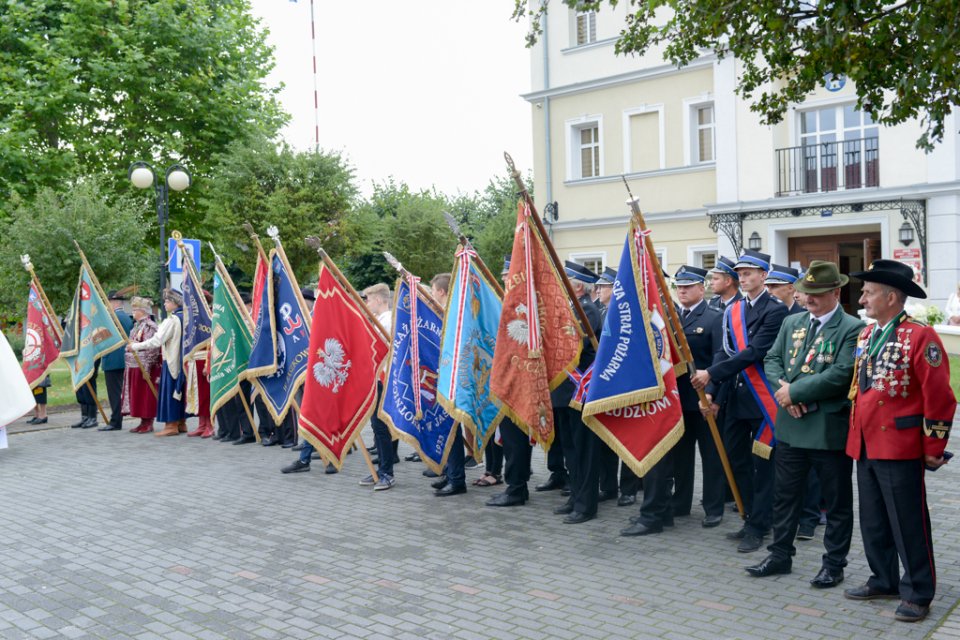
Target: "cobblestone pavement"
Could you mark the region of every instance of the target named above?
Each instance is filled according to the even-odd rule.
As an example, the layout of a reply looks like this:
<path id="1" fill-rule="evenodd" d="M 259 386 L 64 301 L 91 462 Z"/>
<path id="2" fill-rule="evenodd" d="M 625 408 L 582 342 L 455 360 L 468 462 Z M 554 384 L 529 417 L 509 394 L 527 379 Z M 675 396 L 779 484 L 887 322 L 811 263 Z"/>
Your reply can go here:
<path id="1" fill-rule="evenodd" d="M 140 640 L 279 638 L 501 639 L 648 638 L 952 638 L 960 637 L 960 618 L 950 614 L 960 595 L 960 490 L 952 467 L 927 476 L 940 581 L 930 618 L 916 625 L 895 622 L 892 601 L 857 603 L 845 600 L 839 590 L 820 592 L 808 586 L 820 565 L 822 527 L 814 541 L 800 543 L 793 574 L 760 580 L 748 577 L 741 567 L 760 560 L 763 552 L 740 555 L 723 535 L 738 526 L 732 513 L 718 529 L 702 529 L 698 510 L 661 536 L 627 539 L 617 535 L 635 509 L 602 504 L 598 520 L 579 525 L 564 525 L 550 512 L 562 499 L 556 494 L 536 494 L 524 508 L 491 509 L 482 504 L 496 489 L 471 487 L 466 495 L 434 499 L 420 463 L 399 463 L 395 488 L 378 494 L 356 484 L 367 472 L 358 453 L 349 457 L 342 474 L 325 476 L 319 463 L 310 473 L 280 475 L 279 468 L 295 457 L 287 450 L 186 439 L 54 428 L 12 435 L 9 450 L 0 451 L 0 638 L 136 638 Z M 861 583 L 868 574 L 857 530 L 845 586 Z M 546 477 L 543 456 L 536 454 L 534 483 Z M 71 413 L 51 420 L 51 427 L 71 422 Z"/>

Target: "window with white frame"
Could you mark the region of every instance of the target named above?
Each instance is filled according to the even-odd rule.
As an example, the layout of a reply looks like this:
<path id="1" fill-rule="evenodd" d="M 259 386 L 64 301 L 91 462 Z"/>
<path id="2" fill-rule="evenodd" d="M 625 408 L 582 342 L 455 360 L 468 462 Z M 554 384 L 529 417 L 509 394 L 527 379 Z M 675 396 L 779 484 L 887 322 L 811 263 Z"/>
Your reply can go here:
<path id="1" fill-rule="evenodd" d="M 604 269 L 604 254 L 572 254 L 570 260 L 575 262 L 585 267 L 595 274 L 601 274 Z"/>
<path id="2" fill-rule="evenodd" d="M 710 249 L 698 249 L 692 251 L 692 265 L 709 271 L 716 266 L 717 256 L 717 251 L 714 247 Z"/>
<path id="3" fill-rule="evenodd" d="M 714 107 L 712 103 L 694 106 L 693 120 L 695 133 L 693 154 L 692 158 L 694 163 L 711 162 L 715 160 L 715 118 Z"/>
<path id="4" fill-rule="evenodd" d="M 803 175 L 803 192 L 813 192 L 878 186 L 878 144 L 879 128 L 869 113 L 858 110 L 855 104 L 839 104 L 799 112 L 799 133 Z"/>
<path id="5" fill-rule="evenodd" d="M 571 147 L 570 151 L 571 161 L 571 178 L 580 179 L 597 177 L 601 175 L 601 156 L 600 125 L 598 121 L 590 121 L 571 125 L 570 136 Z"/>
<path id="6" fill-rule="evenodd" d="M 575 19 L 576 23 L 576 45 L 579 46 L 592 43 L 596 41 L 596 11 L 577 11 Z"/>

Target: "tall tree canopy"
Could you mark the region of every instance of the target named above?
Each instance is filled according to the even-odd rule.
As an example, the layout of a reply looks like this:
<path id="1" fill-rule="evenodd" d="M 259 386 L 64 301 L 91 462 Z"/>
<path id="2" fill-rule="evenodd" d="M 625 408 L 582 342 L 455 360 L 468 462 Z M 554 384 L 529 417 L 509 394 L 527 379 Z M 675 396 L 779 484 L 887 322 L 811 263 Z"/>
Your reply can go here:
<path id="1" fill-rule="evenodd" d="M 201 171 L 232 141 L 256 134 L 272 137 L 286 119 L 275 98 L 278 89 L 266 86 L 266 77 L 274 65 L 271 48 L 245 0 L 0 0 L 0 214 L 13 191 L 29 198 L 42 187 L 59 185 L 75 175 L 108 174 L 125 181 L 127 166 L 134 160 L 154 161 L 161 169 L 174 160 Z"/>
<path id="2" fill-rule="evenodd" d="M 960 13 L 954 0 L 725 0 L 626 0 L 629 15 L 616 43 L 616 53 L 641 55 L 662 44 L 665 58 L 682 67 L 710 49 L 720 56 L 735 55 L 742 63 L 737 89 L 768 124 L 780 121 L 790 104 L 800 102 L 831 74 L 844 74 L 857 85 L 858 107 L 871 113 L 876 121 L 890 126 L 918 116 L 925 130 L 917 144 L 928 150 L 944 136 L 944 119 L 960 101 Z M 547 10 L 549 0 L 515 0 L 514 18 L 533 17 L 527 44 L 533 44 L 539 35 L 540 15 Z M 604 5 L 617 6 L 620 0 L 563 0 L 563 4 L 582 10 L 598 10 Z"/>

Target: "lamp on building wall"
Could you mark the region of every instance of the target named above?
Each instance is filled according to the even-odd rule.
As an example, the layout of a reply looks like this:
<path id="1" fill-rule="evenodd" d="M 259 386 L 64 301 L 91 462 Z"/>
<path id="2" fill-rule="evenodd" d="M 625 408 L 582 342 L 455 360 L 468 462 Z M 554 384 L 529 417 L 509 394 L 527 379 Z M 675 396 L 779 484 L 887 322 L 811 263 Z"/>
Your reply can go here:
<path id="1" fill-rule="evenodd" d="M 558 203 L 555 201 L 546 204 L 544 210 L 545 218 L 548 223 L 553 223 L 557 222 L 559 217 L 558 208 Z"/>
<path id="2" fill-rule="evenodd" d="M 748 240 L 748 249 L 755 251 L 760 251 L 762 247 L 762 241 L 760 236 L 758 232 L 754 231 L 751 235 Z"/>
<path id="3" fill-rule="evenodd" d="M 899 240 L 904 246 L 908 246 L 913 243 L 914 237 L 914 228 L 905 220 L 899 229 Z"/>

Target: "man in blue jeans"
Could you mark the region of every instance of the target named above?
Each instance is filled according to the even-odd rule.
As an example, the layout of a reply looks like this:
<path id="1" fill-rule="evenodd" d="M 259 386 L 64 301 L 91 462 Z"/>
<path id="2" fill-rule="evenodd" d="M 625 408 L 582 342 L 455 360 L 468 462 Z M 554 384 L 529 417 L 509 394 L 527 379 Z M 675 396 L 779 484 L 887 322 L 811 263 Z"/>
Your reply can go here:
<path id="1" fill-rule="evenodd" d="M 393 446 L 393 440 L 388 427 L 377 415 L 377 410 L 380 406 L 383 390 L 383 383 L 378 381 L 377 386 L 377 397 L 374 412 L 370 419 L 379 460 L 377 473 L 379 478 L 376 482 L 371 474 L 358 483 L 362 486 L 373 486 L 375 491 L 389 490 L 395 483 L 393 467 L 395 458 L 395 452 Z M 386 331 L 388 335 L 392 335 L 392 312 L 390 306 L 392 296 L 388 285 L 384 283 L 378 283 L 363 290 L 361 295 L 371 312 L 376 316 L 379 323 Z"/>

